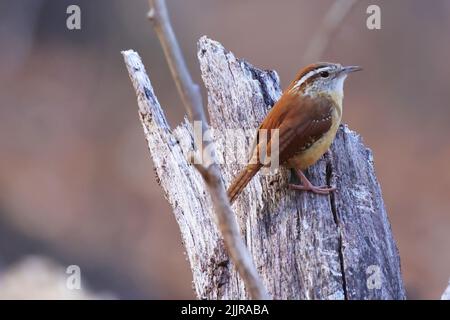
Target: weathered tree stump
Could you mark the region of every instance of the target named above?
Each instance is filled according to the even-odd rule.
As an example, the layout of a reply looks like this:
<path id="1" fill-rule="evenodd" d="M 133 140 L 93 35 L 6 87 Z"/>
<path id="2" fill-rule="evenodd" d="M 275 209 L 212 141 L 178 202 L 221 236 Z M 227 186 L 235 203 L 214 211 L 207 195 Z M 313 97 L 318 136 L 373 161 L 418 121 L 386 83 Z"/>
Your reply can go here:
<path id="1" fill-rule="evenodd" d="M 290 171 L 283 169 L 276 175 L 257 174 L 233 205 L 241 231 L 261 277 L 271 296 L 276 299 L 405 299 L 405 293 L 401 277 L 399 255 L 392 233 L 375 173 L 371 151 L 364 146 L 359 135 L 342 125 L 331 149 L 318 163 L 308 170 L 307 175 L 316 185 L 337 185 L 337 191 L 330 196 L 288 190 L 286 186 L 290 178 Z M 241 280 L 229 259 L 214 220 L 212 205 L 201 176 L 187 159 L 187 155 L 193 148 L 194 138 L 191 124 L 187 120 L 172 131 L 169 127 L 139 56 L 134 51 L 127 51 L 123 53 L 138 98 L 139 111 L 158 181 L 173 208 L 193 274 L 195 292 L 199 298 L 214 299 L 246 299 L 248 295 Z M 253 137 L 247 136 L 230 144 L 226 129 L 251 129 L 252 134 L 281 94 L 278 75 L 273 71 L 263 71 L 237 58 L 219 43 L 202 36 L 198 44 L 198 54 L 202 75 L 208 94 L 208 108 L 219 158 L 226 159 L 229 154 L 239 150 L 238 158 L 247 155 Z M 243 164 L 227 161 L 222 164 L 223 178 L 227 186 Z"/>

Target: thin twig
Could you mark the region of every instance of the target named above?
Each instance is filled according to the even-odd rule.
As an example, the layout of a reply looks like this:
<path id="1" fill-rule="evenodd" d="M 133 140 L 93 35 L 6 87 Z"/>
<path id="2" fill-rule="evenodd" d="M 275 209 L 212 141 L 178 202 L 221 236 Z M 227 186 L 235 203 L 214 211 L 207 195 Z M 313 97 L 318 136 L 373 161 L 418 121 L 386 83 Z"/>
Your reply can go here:
<path id="1" fill-rule="evenodd" d="M 303 58 L 303 64 L 307 64 L 321 59 L 329 46 L 331 42 L 331 40 L 340 28 L 343 22 L 359 0 L 336 0 L 329 9 L 313 36 L 311 41 L 305 51 Z"/>
<path id="2" fill-rule="evenodd" d="M 250 254 L 241 236 L 236 220 L 235 216 L 232 210 L 222 182 L 220 169 L 215 160 L 213 152 L 205 152 L 203 155 L 203 162 L 212 164 L 199 170 L 209 190 L 216 214 L 218 227 L 224 239 L 225 244 L 231 259 L 244 282 L 251 298 L 256 299 L 270 299 L 270 298 L 257 272 Z M 208 126 L 199 88 L 192 80 L 177 40 L 171 25 L 166 5 L 164 0 L 149 0 L 150 6 L 149 18 L 152 22 L 162 46 L 173 77 L 185 108 L 192 122 L 193 121 L 202 121 L 202 128 L 206 129 Z M 210 150 L 207 143 L 203 145 Z"/>
<path id="3" fill-rule="evenodd" d="M 165 2 L 164 0 L 149 0 L 150 6 L 148 17 L 152 23 L 160 42 L 167 60 L 173 78 L 174 78 L 177 88 L 190 119 L 201 121 L 206 124 L 205 114 L 203 108 L 202 99 L 199 86 L 193 82 L 172 27 Z"/>

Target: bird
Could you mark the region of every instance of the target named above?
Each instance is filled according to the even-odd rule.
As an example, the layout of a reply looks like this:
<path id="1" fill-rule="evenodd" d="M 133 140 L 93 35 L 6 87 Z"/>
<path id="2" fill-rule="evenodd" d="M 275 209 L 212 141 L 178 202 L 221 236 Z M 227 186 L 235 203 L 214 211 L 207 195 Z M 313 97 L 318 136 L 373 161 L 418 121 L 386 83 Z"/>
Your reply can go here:
<path id="1" fill-rule="evenodd" d="M 343 66 L 339 63 L 320 62 L 309 65 L 300 70 L 279 99 L 268 113 L 259 127 L 258 132 L 266 130 L 267 138 L 263 139 L 256 138 L 250 160 L 246 166 L 234 178 L 227 191 L 229 202 L 233 203 L 239 195 L 259 170 L 267 165 L 262 157 L 263 149 L 270 158 L 271 151 L 278 156 L 278 164 L 293 170 L 299 178 L 300 184 L 289 184 L 288 187 L 293 190 L 308 191 L 318 194 L 326 195 L 336 190 L 334 187 L 323 187 L 315 186 L 308 180 L 303 171 L 318 161 L 329 148 L 333 141 L 342 119 L 344 90 L 344 82 L 350 73 L 362 70 L 360 66 Z M 278 150 L 272 150 L 271 137 L 275 139 L 273 133 L 276 129 L 278 136 Z"/>

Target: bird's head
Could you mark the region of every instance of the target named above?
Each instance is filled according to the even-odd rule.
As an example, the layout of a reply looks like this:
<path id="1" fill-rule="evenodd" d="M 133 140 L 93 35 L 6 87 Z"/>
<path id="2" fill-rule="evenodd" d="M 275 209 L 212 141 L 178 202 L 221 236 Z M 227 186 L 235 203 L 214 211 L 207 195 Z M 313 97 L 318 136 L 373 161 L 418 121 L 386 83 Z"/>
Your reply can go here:
<path id="1" fill-rule="evenodd" d="M 349 73 L 361 70 L 363 68 L 356 66 L 343 66 L 340 64 L 334 63 L 322 62 L 309 65 L 301 70 L 297 75 L 295 79 L 291 84 L 288 89 L 289 92 L 313 97 L 318 95 L 327 94 L 331 96 L 343 97 L 343 87 L 345 79 Z"/>

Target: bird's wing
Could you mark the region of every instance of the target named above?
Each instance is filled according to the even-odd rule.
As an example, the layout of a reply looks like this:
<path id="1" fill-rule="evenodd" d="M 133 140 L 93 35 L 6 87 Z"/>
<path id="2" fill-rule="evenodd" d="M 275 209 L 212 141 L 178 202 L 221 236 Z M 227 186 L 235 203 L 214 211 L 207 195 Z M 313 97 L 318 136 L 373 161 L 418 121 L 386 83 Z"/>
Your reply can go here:
<path id="1" fill-rule="evenodd" d="M 275 105 L 266 117 L 260 127 L 260 129 L 267 129 L 268 138 L 266 141 L 267 155 L 270 156 L 272 151 L 271 142 L 271 129 L 279 129 L 279 163 L 282 164 L 299 152 L 307 149 L 315 142 L 323 136 L 330 128 L 332 124 L 332 112 L 333 108 L 332 103 L 328 98 L 317 98 L 301 97 L 290 95 L 284 95 Z M 258 153 L 260 153 L 263 146 L 263 145 L 258 141 Z"/>

